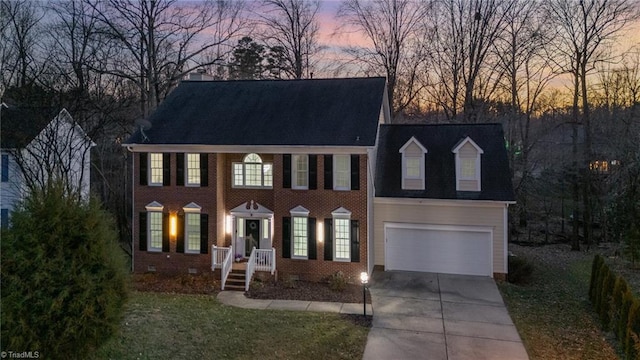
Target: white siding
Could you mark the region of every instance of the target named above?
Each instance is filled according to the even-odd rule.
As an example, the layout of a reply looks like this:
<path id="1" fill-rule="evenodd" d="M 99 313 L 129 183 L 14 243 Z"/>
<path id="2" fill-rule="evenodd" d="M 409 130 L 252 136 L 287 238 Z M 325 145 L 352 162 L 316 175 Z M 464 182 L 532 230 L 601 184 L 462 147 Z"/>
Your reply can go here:
<path id="1" fill-rule="evenodd" d="M 384 265 L 385 252 L 384 222 L 438 225 L 465 226 L 475 226 L 490 227 L 493 231 L 492 247 L 493 273 L 505 273 L 506 266 L 505 261 L 505 246 L 504 209 L 506 205 L 500 202 L 447 201 L 439 200 L 435 201 L 425 200 L 421 201 L 414 199 L 396 199 L 391 201 L 383 198 L 374 198 L 374 231 L 375 265 Z"/>

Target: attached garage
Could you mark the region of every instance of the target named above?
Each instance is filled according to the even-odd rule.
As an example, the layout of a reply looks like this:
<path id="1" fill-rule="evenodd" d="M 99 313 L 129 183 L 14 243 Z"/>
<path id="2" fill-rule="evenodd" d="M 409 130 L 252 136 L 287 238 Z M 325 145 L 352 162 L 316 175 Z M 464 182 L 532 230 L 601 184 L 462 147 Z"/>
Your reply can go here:
<path id="1" fill-rule="evenodd" d="M 493 235 L 490 229 L 479 227 L 444 226 L 440 225 L 392 223 L 385 223 L 384 227 L 385 239 L 385 270 L 398 270 L 487 276 L 492 276 L 492 241 Z"/>
<path id="2" fill-rule="evenodd" d="M 515 203 L 502 128 L 501 124 L 446 124 L 418 125 L 380 125 L 376 162 L 374 206 L 368 249 L 369 270 L 412 271 L 482 276 L 505 280 L 508 273 L 508 206 Z"/>

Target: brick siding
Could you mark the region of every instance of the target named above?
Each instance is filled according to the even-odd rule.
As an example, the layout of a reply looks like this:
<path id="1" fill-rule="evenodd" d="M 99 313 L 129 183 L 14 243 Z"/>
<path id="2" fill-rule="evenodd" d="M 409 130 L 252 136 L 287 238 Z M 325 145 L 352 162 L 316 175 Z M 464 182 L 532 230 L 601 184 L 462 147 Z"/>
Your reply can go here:
<path id="1" fill-rule="evenodd" d="M 139 273 L 148 271 L 150 265 L 155 267 L 156 272 L 171 274 L 187 273 L 191 267 L 200 272 L 210 271 L 211 262 L 210 245 L 227 246 L 231 245 L 231 235 L 224 232 L 225 217 L 231 209 L 252 200 L 274 211 L 272 245 L 276 250 L 276 266 L 279 278 L 295 276 L 305 280 L 318 281 L 340 270 L 352 281 L 357 281 L 360 272 L 366 271 L 367 257 L 367 155 L 360 154 L 360 190 L 338 191 L 324 189 L 324 156 L 317 155 L 317 190 L 296 190 L 283 188 L 283 155 L 259 154 L 265 162 L 273 162 L 273 189 L 249 189 L 233 188 L 231 184 L 232 162 L 241 162 L 245 154 L 208 154 L 209 187 L 194 187 L 176 186 L 176 153 L 171 153 L 171 186 L 139 186 L 139 153 L 134 155 L 134 216 L 133 223 L 134 245 L 134 271 Z M 316 218 L 317 223 L 321 223 L 328 218 L 332 218 L 331 212 L 342 206 L 352 212 L 351 219 L 360 221 L 360 262 L 324 261 L 324 238 L 317 238 L 317 260 L 305 260 L 282 258 L 282 218 L 290 216 L 290 210 L 299 205 L 309 209 L 309 218 Z M 154 201 L 161 203 L 164 207 L 164 212 L 181 212 L 183 206 L 193 202 L 202 207 L 202 213 L 209 213 L 209 254 L 188 254 L 176 253 L 176 240 L 171 238 L 170 251 L 157 253 L 139 250 L 139 234 L 138 213 L 146 211 L 145 205 Z"/>

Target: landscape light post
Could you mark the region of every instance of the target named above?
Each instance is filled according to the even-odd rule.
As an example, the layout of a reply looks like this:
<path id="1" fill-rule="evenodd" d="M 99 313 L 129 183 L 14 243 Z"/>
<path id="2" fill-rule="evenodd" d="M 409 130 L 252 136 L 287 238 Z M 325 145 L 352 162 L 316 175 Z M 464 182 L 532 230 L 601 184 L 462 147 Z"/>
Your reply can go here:
<path id="1" fill-rule="evenodd" d="M 368 282 L 369 277 L 367 272 L 361 272 L 360 276 L 360 280 L 363 286 L 363 314 L 365 318 L 366 316 L 366 286 Z"/>

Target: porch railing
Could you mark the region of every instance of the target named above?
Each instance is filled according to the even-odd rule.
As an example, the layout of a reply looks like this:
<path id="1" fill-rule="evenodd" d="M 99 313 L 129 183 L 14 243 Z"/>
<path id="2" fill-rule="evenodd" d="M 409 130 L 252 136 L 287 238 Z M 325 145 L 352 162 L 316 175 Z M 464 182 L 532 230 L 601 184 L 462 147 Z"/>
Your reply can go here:
<path id="1" fill-rule="evenodd" d="M 275 272 L 275 248 L 270 249 L 256 249 L 256 257 L 255 261 L 256 271 L 269 271 L 273 275 Z"/>
<path id="2" fill-rule="evenodd" d="M 247 263 L 245 281 L 245 291 L 249 291 L 249 285 L 253 276 L 256 271 L 269 271 L 273 275 L 275 272 L 275 248 L 269 249 L 256 249 L 254 246 Z"/>
<path id="3" fill-rule="evenodd" d="M 217 268 L 221 268 L 221 290 L 223 290 L 228 276 L 232 269 L 233 260 L 232 251 L 232 247 L 218 247 L 212 244 L 212 271 Z"/>

